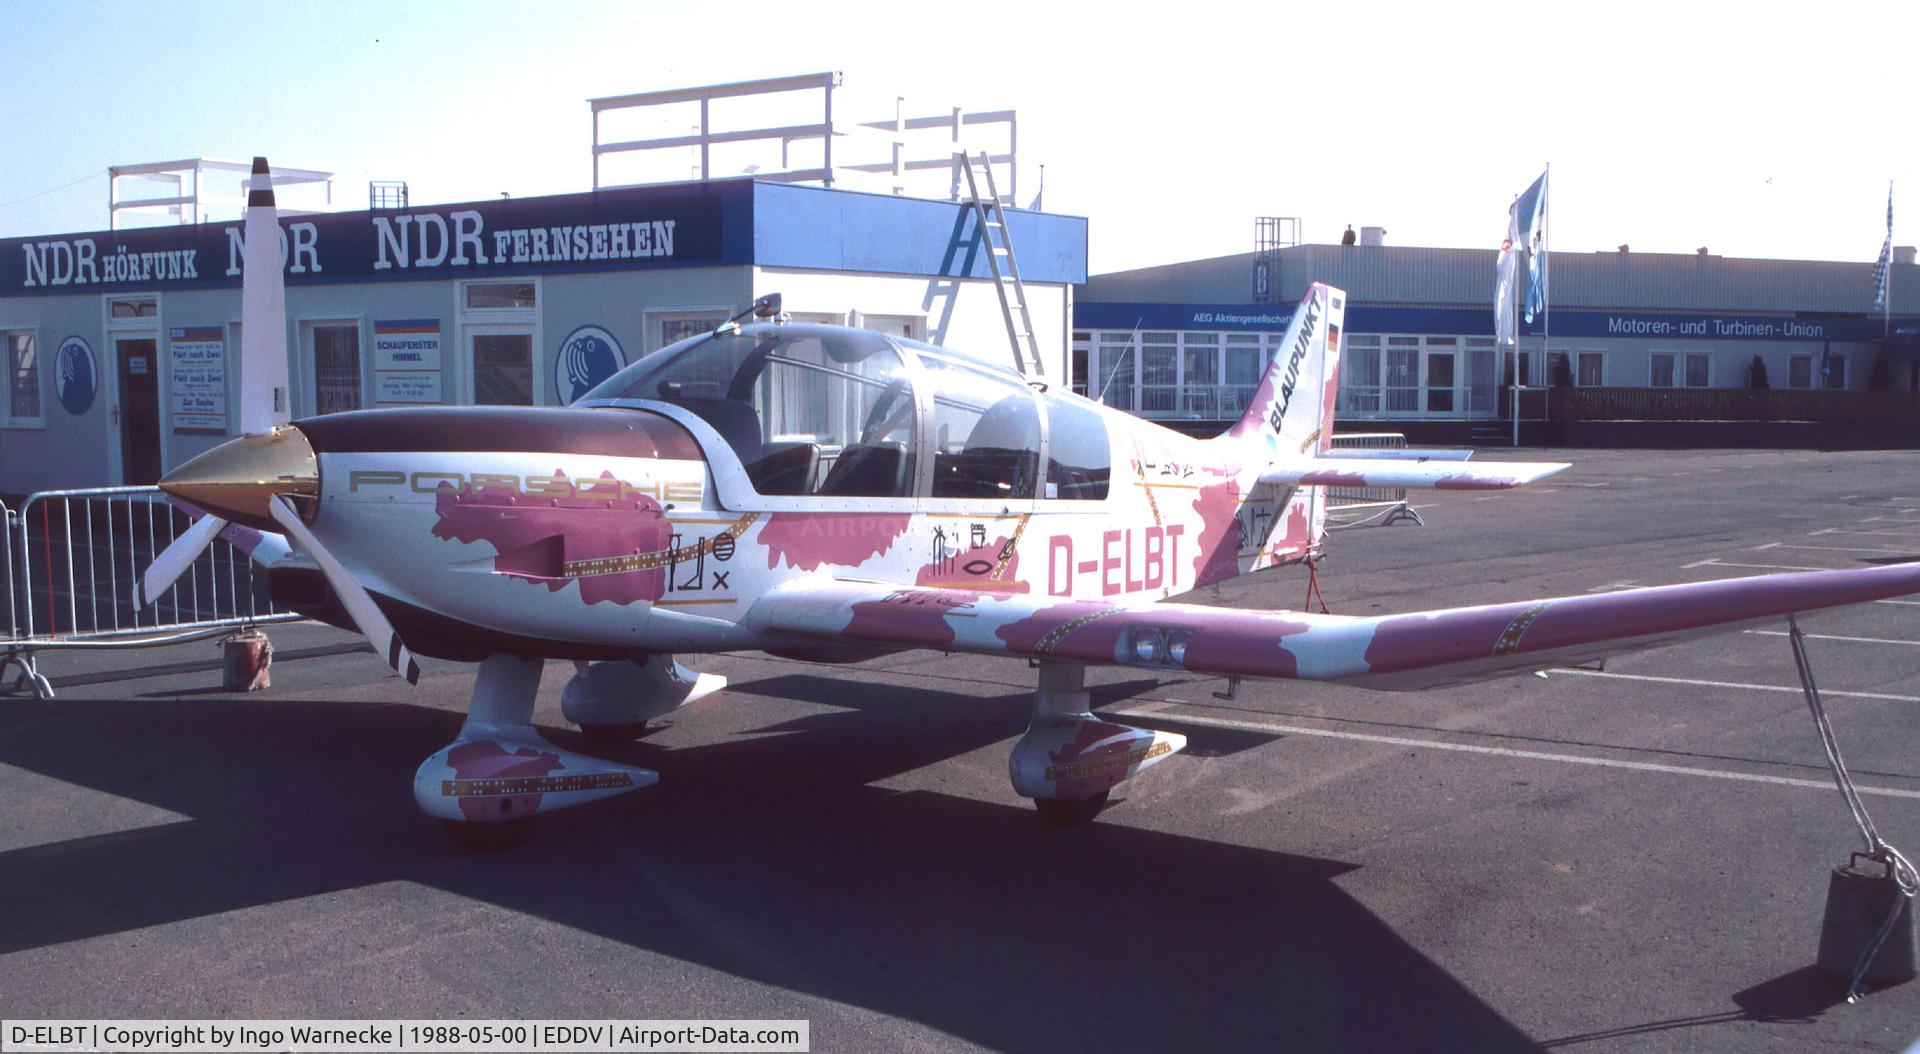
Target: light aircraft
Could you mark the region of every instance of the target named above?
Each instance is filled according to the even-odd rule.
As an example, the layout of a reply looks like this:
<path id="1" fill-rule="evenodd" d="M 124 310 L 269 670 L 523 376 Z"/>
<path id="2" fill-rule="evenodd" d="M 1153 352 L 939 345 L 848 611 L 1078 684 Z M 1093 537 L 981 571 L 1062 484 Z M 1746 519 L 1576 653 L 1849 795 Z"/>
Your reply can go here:
<path id="1" fill-rule="evenodd" d="M 178 468 L 160 486 L 206 515 L 156 559 L 136 588 L 138 601 L 161 595 L 216 533 L 240 538 L 269 570 L 276 597 L 316 616 L 359 629 L 410 683 L 420 675 L 413 653 L 480 663 L 469 714 L 457 740 L 420 765 L 414 798 L 466 846 L 497 849 L 520 838 L 535 815 L 652 785 L 656 772 L 557 748 L 530 725 L 544 662 L 573 660 L 562 712 L 597 742 L 631 739 L 651 720 L 713 693 L 724 679 L 690 672 L 675 656 L 747 649 L 834 663 L 916 648 L 1029 657 L 1038 672 L 1032 719 L 1009 759 L 1013 787 L 1053 821 L 1091 820 L 1118 782 L 1182 749 L 1182 735 L 1126 726 L 1091 714 L 1083 677 L 1088 663 L 1227 677 L 1323 680 L 1394 690 L 1448 686 L 1599 659 L 1809 611 L 1920 591 L 1920 565 L 1767 576 L 1375 617 L 1228 609 L 1169 601 L 1204 584 L 1317 557 L 1323 546 L 1328 485 L 1492 489 L 1523 485 L 1568 467 L 1560 463 L 1488 463 L 1331 453 L 1345 294 L 1319 283 L 1308 289 L 1244 416 L 1221 437 L 1195 440 L 956 351 L 852 328 L 756 321 L 780 314 L 771 296 L 716 330 L 635 361 L 568 408 L 441 407 L 342 413 L 288 423 L 283 292 L 269 177 L 257 160 L 246 221 L 242 435 Z"/>

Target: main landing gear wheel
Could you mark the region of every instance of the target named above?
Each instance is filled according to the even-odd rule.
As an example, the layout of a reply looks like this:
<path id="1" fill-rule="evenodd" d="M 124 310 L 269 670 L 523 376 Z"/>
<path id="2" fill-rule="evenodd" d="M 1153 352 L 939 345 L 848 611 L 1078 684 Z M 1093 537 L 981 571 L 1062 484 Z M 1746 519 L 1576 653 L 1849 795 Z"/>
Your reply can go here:
<path id="1" fill-rule="evenodd" d="M 461 851 L 469 853 L 497 853 L 513 848 L 525 840 L 533 827 L 535 816 L 526 816 L 496 823 L 484 822 L 441 820 L 440 824 L 445 835 Z"/>
<path id="2" fill-rule="evenodd" d="M 1057 799 L 1039 798 L 1033 799 L 1038 814 L 1043 822 L 1055 825 L 1074 825 L 1089 823 L 1098 816 L 1109 800 L 1110 791 L 1103 791 L 1093 797 L 1085 799 Z"/>
<path id="3" fill-rule="evenodd" d="M 591 725 L 583 724 L 579 726 L 581 733 L 588 742 L 597 746 L 607 747 L 624 745 L 636 741 L 648 731 L 649 724 L 645 721 L 606 725 Z"/>

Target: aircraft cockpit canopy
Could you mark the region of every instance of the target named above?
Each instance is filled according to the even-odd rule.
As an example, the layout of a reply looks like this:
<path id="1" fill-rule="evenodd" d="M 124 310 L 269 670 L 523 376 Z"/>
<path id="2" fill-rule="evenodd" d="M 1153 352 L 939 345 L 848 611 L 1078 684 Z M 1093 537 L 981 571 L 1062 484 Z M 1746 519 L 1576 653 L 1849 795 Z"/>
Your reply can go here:
<path id="1" fill-rule="evenodd" d="M 1084 500 L 1105 498 L 1111 462 L 1106 426 L 1097 410 L 1071 399 L 1038 392 L 1015 374 L 939 348 L 861 330 L 811 325 L 755 325 L 686 341 L 634 363 L 585 395 L 581 403 L 639 400 L 672 403 L 709 424 L 736 454 L 757 493 L 768 496 L 973 498 L 1024 501 L 1040 497 Z"/>

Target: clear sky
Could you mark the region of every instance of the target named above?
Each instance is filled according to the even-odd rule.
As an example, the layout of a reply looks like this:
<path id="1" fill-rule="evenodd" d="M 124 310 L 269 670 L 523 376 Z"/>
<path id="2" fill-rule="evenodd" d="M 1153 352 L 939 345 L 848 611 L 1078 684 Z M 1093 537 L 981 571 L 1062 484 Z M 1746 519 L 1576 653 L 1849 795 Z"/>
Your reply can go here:
<path id="1" fill-rule="evenodd" d="M 202 156 L 241 159 L 263 153 L 282 165 L 336 170 L 336 204 L 364 209 L 368 178 L 408 180 L 415 205 L 586 190 L 591 184 L 589 97 L 828 70 L 842 71 L 853 117 L 890 117 L 895 94 L 928 107 L 1019 110 L 1023 201 L 1044 163 L 1048 210 L 1089 216 L 1092 273 L 1251 250 L 1256 215 L 1301 216 L 1308 241 L 1335 241 L 1345 225 L 1386 227 L 1391 244 L 1497 247 L 1511 200 L 1550 162 L 1554 251 L 1658 251 L 1870 262 L 1882 242 L 1888 181 L 1895 181 L 1896 243 L 1920 243 L 1920 138 L 1913 133 L 1911 52 L 1920 4 L 1420 2 L 1056 4 L 483 2 L 150 3 L 0 0 L 0 237 L 105 228 L 108 165 Z"/>

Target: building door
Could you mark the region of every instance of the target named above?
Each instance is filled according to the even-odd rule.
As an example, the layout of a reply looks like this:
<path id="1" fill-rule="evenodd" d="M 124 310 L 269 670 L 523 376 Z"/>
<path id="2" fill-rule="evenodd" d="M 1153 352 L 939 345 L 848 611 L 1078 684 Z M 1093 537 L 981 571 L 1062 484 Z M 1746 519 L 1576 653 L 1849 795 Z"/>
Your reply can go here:
<path id="1" fill-rule="evenodd" d="M 1456 353 L 1452 350 L 1430 350 L 1426 352 L 1425 410 L 1428 414 L 1439 415 L 1452 414 L 1456 409 Z"/>
<path id="2" fill-rule="evenodd" d="M 158 388 L 157 340 L 152 337 L 122 337 L 115 340 L 119 387 L 119 421 L 121 434 L 123 482 L 130 485 L 146 485 L 158 482 L 162 466 Z"/>
<path id="3" fill-rule="evenodd" d="M 359 346 L 359 324 L 355 321 L 309 323 L 305 325 L 313 370 L 314 414 L 319 415 L 361 409 L 361 364 Z"/>
<path id="4" fill-rule="evenodd" d="M 1490 349 L 1475 348 L 1468 351 L 1469 363 L 1469 414 L 1476 417 L 1498 417 L 1496 374 L 1496 353 Z"/>
<path id="5" fill-rule="evenodd" d="M 1389 415 L 1418 415 L 1420 385 L 1419 378 L 1420 352 L 1417 337 L 1389 337 L 1385 358 L 1384 394 L 1385 410 Z"/>

